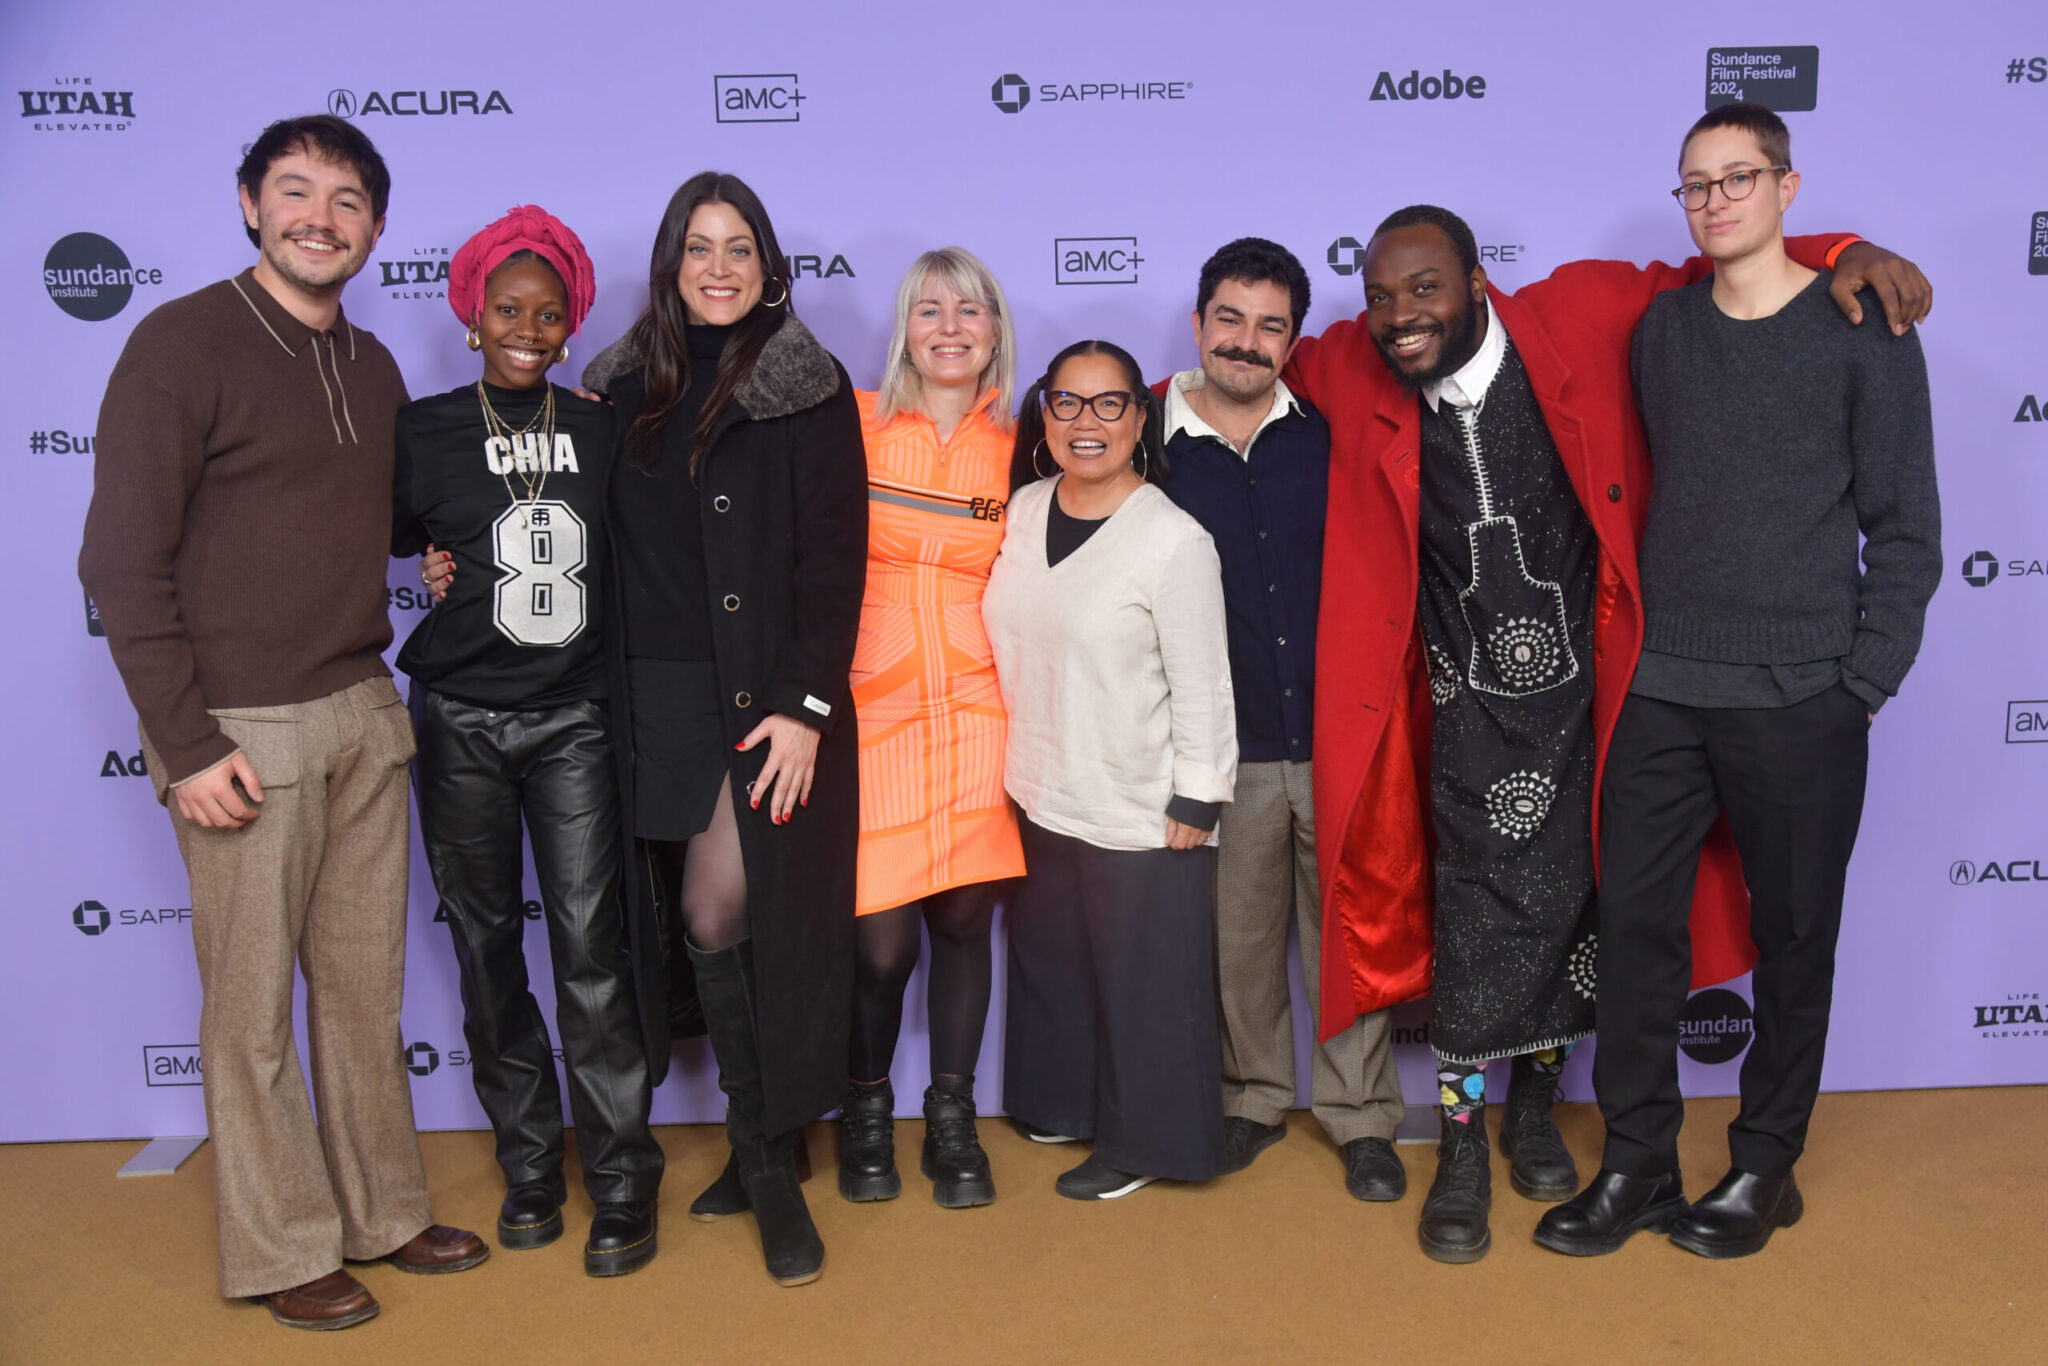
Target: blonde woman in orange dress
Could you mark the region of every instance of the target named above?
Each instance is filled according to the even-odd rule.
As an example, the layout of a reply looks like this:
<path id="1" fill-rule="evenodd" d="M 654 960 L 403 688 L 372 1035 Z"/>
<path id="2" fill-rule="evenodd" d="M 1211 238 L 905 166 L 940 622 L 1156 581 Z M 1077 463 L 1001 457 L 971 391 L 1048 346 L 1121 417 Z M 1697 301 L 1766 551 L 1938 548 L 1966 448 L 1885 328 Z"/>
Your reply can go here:
<path id="1" fill-rule="evenodd" d="M 980 603 L 1002 536 L 1013 425 L 1015 341 L 1006 301 L 995 276 L 971 253 L 951 247 L 920 255 L 899 287 L 890 359 L 878 391 L 858 393 L 868 463 L 870 532 L 866 586 L 851 682 L 859 727 L 861 808 L 857 900 L 857 972 L 840 1156 L 840 1193 L 853 1202 L 892 1199 L 902 1190 L 894 1159 L 892 1067 L 906 991 L 926 929 L 932 946 L 927 999 L 932 1083 L 923 1097 L 927 1128 L 921 1166 L 941 1207 L 985 1205 L 996 1197 L 989 1164 L 976 1134 L 973 1076 L 991 996 L 990 927 L 999 883 L 1025 872 L 1018 828 L 1002 782 L 1006 721 Z"/>

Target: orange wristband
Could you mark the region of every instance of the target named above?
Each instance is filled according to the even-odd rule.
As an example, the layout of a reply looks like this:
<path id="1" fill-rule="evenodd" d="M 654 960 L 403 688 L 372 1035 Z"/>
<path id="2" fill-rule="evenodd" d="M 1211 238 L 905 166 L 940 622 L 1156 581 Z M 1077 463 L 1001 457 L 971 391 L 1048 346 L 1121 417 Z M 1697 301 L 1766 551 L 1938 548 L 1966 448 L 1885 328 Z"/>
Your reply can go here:
<path id="1" fill-rule="evenodd" d="M 1852 244 L 1865 240 L 1857 236 L 1851 235 L 1836 244 L 1829 249 L 1824 258 L 1825 267 L 1833 271 L 1840 254 Z"/>

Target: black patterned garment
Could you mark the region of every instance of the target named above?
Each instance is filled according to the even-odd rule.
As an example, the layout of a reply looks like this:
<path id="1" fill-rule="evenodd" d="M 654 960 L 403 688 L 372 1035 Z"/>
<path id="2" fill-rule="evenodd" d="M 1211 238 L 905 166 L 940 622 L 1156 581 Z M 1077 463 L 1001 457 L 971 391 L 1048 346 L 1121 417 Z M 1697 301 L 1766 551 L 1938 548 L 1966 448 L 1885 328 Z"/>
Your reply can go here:
<path id="1" fill-rule="evenodd" d="M 1592 638 L 1598 547 L 1511 341 L 1478 407 L 1459 407 L 1449 398 L 1422 410 L 1420 609 L 1435 707 L 1431 757 L 1431 799 L 1435 836 L 1435 954 L 1432 1044 L 1446 1060 L 1473 1063 L 1536 1051 L 1585 1037 L 1592 1029 L 1594 882 L 1591 832 L 1594 768 Z"/>

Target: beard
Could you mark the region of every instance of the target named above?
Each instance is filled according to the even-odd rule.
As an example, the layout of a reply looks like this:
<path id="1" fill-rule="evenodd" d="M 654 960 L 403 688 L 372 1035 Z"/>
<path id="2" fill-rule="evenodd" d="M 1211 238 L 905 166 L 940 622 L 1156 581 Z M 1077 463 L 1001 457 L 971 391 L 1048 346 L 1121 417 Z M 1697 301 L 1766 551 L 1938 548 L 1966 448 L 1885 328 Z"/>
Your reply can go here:
<path id="1" fill-rule="evenodd" d="M 262 253 L 272 269 L 289 282 L 313 293 L 337 290 L 362 269 L 367 259 L 367 247 L 351 245 L 346 239 L 330 233 L 299 233 L 289 237 L 276 233 L 267 223 L 261 225 Z M 336 246 L 337 250 L 329 260 L 322 262 L 309 262 L 299 255 L 291 244 L 297 238 L 309 238 Z"/>
<path id="2" fill-rule="evenodd" d="M 1406 393 L 1414 394 L 1449 377 L 1471 360 L 1480 345 L 1480 324 L 1484 316 L 1483 305 L 1468 304 L 1458 318 L 1435 329 L 1442 337 L 1437 361 L 1422 371 L 1405 370 L 1393 349 L 1376 335 L 1372 337 L 1373 344 Z"/>

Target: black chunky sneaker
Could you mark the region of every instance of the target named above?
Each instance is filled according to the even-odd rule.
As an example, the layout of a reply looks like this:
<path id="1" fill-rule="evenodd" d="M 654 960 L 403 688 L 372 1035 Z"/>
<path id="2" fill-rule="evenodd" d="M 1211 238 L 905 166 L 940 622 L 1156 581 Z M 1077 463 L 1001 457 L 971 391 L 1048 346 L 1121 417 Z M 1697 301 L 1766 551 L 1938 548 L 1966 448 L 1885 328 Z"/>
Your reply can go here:
<path id="1" fill-rule="evenodd" d="M 851 1082 L 842 1113 L 839 1158 L 839 1190 L 844 1198 L 855 1203 L 895 1199 L 901 1192 L 901 1179 L 895 1164 L 893 1120 L 894 1095 L 887 1078 L 875 1083 Z"/>
<path id="2" fill-rule="evenodd" d="M 972 1076 L 939 1074 L 925 1093 L 923 1107 L 927 1126 L 920 1165 L 923 1175 L 934 1182 L 934 1201 L 943 1208 L 966 1208 L 993 1203 L 996 1194 L 988 1157 L 978 1140 Z"/>

